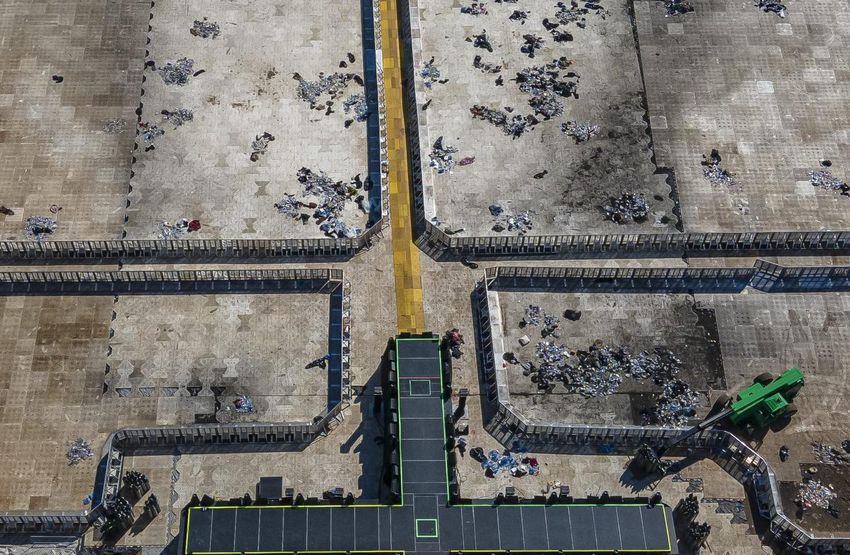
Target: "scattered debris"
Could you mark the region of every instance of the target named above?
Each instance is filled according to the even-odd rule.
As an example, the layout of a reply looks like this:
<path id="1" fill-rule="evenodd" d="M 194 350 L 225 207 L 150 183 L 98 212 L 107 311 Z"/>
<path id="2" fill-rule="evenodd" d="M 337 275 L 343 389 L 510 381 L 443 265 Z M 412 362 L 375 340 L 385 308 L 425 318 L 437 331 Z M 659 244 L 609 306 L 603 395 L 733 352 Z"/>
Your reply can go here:
<path id="1" fill-rule="evenodd" d="M 496 223 L 491 229 L 496 232 L 501 232 L 506 229 L 511 232 L 516 231 L 523 235 L 532 229 L 533 225 L 532 217 L 535 212 L 527 210 L 511 214 L 502 210 L 495 218 Z M 491 206 L 491 215 L 493 211 Z"/>
<path id="2" fill-rule="evenodd" d="M 838 191 L 843 195 L 850 195 L 850 185 L 842 180 L 833 176 L 832 173 L 826 170 L 814 170 L 809 172 L 810 181 L 813 186 L 822 188 L 828 190 Z"/>
<path id="3" fill-rule="evenodd" d="M 667 17 L 689 13 L 694 11 L 693 6 L 685 0 L 665 0 L 666 16 Z"/>
<path id="4" fill-rule="evenodd" d="M 833 446 L 821 443 L 812 443 L 812 450 L 818 462 L 824 464 L 839 465 L 850 464 L 850 456 L 843 453 L 834 447 Z"/>
<path id="5" fill-rule="evenodd" d="M 584 29 L 587 23 L 585 16 L 592 13 L 598 15 L 604 20 L 607 16 L 607 11 L 603 9 L 601 5 L 594 1 L 590 0 L 583 0 L 584 6 L 580 8 L 578 0 L 571 0 L 569 8 L 564 1 L 557 2 L 556 6 L 558 9 L 554 15 L 560 23 L 564 25 L 575 23 L 577 27 Z"/>
<path id="6" fill-rule="evenodd" d="M 499 110 L 494 110 L 482 105 L 474 105 L 470 110 L 473 118 L 487 121 L 499 128 L 507 135 L 515 139 L 519 137 L 524 133 L 532 129 L 535 124 L 540 122 L 532 116 L 515 115 L 509 118 L 507 113 Z"/>
<path id="7" fill-rule="evenodd" d="M 54 83 L 59 84 L 63 82 L 65 78 L 59 75 L 52 75 L 52 77 L 51 78 Z"/>
<path id="8" fill-rule="evenodd" d="M 274 204 L 279 213 L 291 216 L 295 218 L 299 216 L 299 211 L 304 206 L 302 202 L 297 200 L 294 195 L 287 193 L 282 200 Z"/>
<path id="9" fill-rule="evenodd" d="M 52 218 L 44 216 L 34 216 L 27 219 L 25 223 L 25 233 L 28 238 L 39 241 L 44 240 L 47 236 L 51 235 L 56 231 L 58 224 L 56 220 Z"/>
<path id="10" fill-rule="evenodd" d="M 457 165 L 460 166 L 465 166 L 470 165 L 475 162 L 475 156 L 467 156 L 458 161 Z"/>
<path id="11" fill-rule="evenodd" d="M 358 196 L 357 179 L 352 180 L 353 185 L 348 185 L 341 181 L 334 181 L 324 171 L 315 172 L 310 169 L 302 167 L 297 173 L 298 181 L 303 185 L 305 194 L 320 198 L 320 204 L 309 203 L 311 208 L 315 205 L 315 210 L 312 216 L 321 229 L 327 236 L 341 238 L 352 238 L 358 236 L 361 230 L 347 225 L 341 219 L 347 200 Z"/>
<path id="12" fill-rule="evenodd" d="M 837 499 L 837 493 L 830 487 L 817 480 L 808 479 L 800 484 L 797 497 L 794 502 L 805 508 L 810 508 L 817 507 L 825 510 L 830 508 L 832 500 Z"/>
<path id="13" fill-rule="evenodd" d="M 66 455 L 69 465 L 75 465 L 83 460 L 87 460 L 93 457 L 94 453 L 88 441 L 78 437 L 71 445 L 68 450 Z"/>
<path id="14" fill-rule="evenodd" d="M 535 51 L 541 49 L 544 43 L 542 37 L 532 34 L 523 34 L 524 44 L 520 47 L 521 52 L 525 54 L 530 58 L 534 58 L 535 54 Z"/>
<path id="15" fill-rule="evenodd" d="M 480 461 L 481 468 L 485 470 L 488 477 L 495 477 L 500 471 L 505 470 L 515 477 L 538 474 L 540 470 L 538 460 L 532 457 L 528 457 L 524 455 L 515 456 L 511 454 L 511 451 L 506 449 L 502 455 L 496 450 L 490 450 L 486 459 Z M 477 460 L 480 456 L 476 450 L 476 456 L 470 451 L 471 456 Z"/>
<path id="16" fill-rule="evenodd" d="M 619 198 L 609 198 L 609 204 L 602 207 L 607 219 L 619 224 L 625 224 L 631 222 L 639 223 L 647 219 L 649 212 L 649 207 L 645 198 L 641 193 L 631 193 L 627 192 L 622 194 Z"/>
<path id="17" fill-rule="evenodd" d="M 598 134 L 601 126 L 590 123 L 591 122 L 580 123 L 576 121 L 570 121 L 562 124 L 561 129 L 562 133 L 567 135 L 573 138 L 576 144 L 584 143 L 588 141 L 593 137 Z"/>
<path id="18" fill-rule="evenodd" d="M 777 0 L 758 0 L 755 5 L 759 7 L 763 12 L 768 13 L 773 13 L 777 14 L 781 18 L 786 18 L 786 6 L 781 2 Z"/>
<path id="19" fill-rule="evenodd" d="M 490 43 L 485 30 L 483 30 L 481 34 L 472 36 L 474 39 L 473 44 L 475 47 L 485 49 L 489 52 L 493 53 L 493 49 L 491 43 Z"/>
<path id="20" fill-rule="evenodd" d="M 703 168 L 704 177 L 713 185 L 719 185 L 732 186 L 736 185 L 734 175 L 721 167 L 720 164 L 722 160 L 717 149 L 712 149 L 710 154 L 707 158 L 704 154 L 701 164 Z"/>
<path id="21" fill-rule="evenodd" d="M 490 74 L 500 73 L 502 69 L 502 65 L 496 65 L 488 62 L 483 64 L 481 55 L 476 55 L 473 60 L 473 67 L 480 70 L 484 73 L 492 73 Z"/>
<path id="22" fill-rule="evenodd" d="M 297 95 L 299 99 L 309 103 L 311 108 L 315 109 L 320 99 L 323 95 L 328 95 L 332 101 L 341 96 L 343 92 L 352 80 L 358 82 L 359 76 L 337 72 L 326 76 L 322 71 L 316 81 L 309 81 L 296 74 L 294 76 L 299 82 L 297 88 Z M 361 78 L 358 84 L 362 84 Z"/>
<path id="23" fill-rule="evenodd" d="M 569 79 L 579 77 L 573 71 L 566 74 L 566 79 L 561 78 L 560 72 L 564 67 L 568 67 L 571 62 L 564 58 L 543 65 L 527 68 L 517 73 L 515 80 L 518 84 L 520 90 L 532 96 L 529 104 L 534 108 L 536 113 L 543 115 L 546 119 L 559 116 L 563 111 L 563 106 L 556 96 L 565 97 L 573 96 L 577 98 L 577 89 L 578 83 Z"/>
<path id="24" fill-rule="evenodd" d="M 365 96 L 362 94 L 355 94 L 348 97 L 343 103 L 344 112 L 347 114 L 353 111 L 356 122 L 364 122 L 368 120 L 369 112 Z"/>
<path id="25" fill-rule="evenodd" d="M 244 394 L 240 394 L 234 402 L 235 410 L 237 413 L 241 413 L 245 414 L 249 413 L 253 413 L 255 410 L 252 400 Z"/>
<path id="26" fill-rule="evenodd" d="M 582 315 L 582 311 L 578 311 L 570 309 L 564 310 L 563 317 L 566 319 L 572 321 L 578 321 Z"/>
<path id="27" fill-rule="evenodd" d="M 105 123 L 102 129 L 105 133 L 112 134 L 117 134 L 121 133 L 126 130 L 127 126 L 126 120 L 122 119 L 114 119 L 106 122 Z"/>
<path id="28" fill-rule="evenodd" d="M 220 33 L 220 26 L 215 22 L 209 22 L 205 16 L 202 20 L 194 20 L 192 28 L 190 29 L 190 33 L 194 36 L 207 39 L 205 38 L 215 39 Z"/>
<path id="29" fill-rule="evenodd" d="M 185 123 L 192 121 L 194 116 L 193 111 L 185 108 L 179 108 L 173 111 L 162 110 L 163 119 L 173 124 L 175 129 L 181 126 Z"/>
<path id="30" fill-rule="evenodd" d="M 193 75 L 194 60 L 183 57 L 175 62 L 168 62 L 157 70 L 160 74 L 165 84 L 182 86 L 188 83 L 189 77 Z"/>
<path id="31" fill-rule="evenodd" d="M 525 23 L 528 17 L 528 12 L 526 11 L 514 10 L 512 14 L 509 16 L 509 20 L 515 21 L 519 21 L 523 25 Z"/>
<path id="32" fill-rule="evenodd" d="M 165 131 L 156 125 L 145 122 L 141 122 L 139 126 L 142 138 L 145 145 L 151 145 L 158 139 L 164 135 Z"/>
<path id="33" fill-rule="evenodd" d="M 161 240 L 176 240 L 181 238 L 187 233 L 197 231 L 201 229 L 201 222 L 196 219 L 189 220 L 188 218 L 182 218 L 174 224 L 164 221 L 160 222 L 160 231 L 159 236 Z"/>
<path id="34" fill-rule="evenodd" d="M 644 412 L 642 418 L 644 425 L 651 424 L 667 427 L 678 427 L 685 426 L 690 418 L 695 417 L 696 409 L 699 404 L 699 394 L 683 381 L 676 379 L 665 383 L 662 394 L 656 401 L 656 405 Z"/>
<path id="35" fill-rule="evenodd" d="M 435 142 L 429 155 L 430 159 L 430 167 L 434 168 L 438 174 L 450 173 L 456 164 L 452 154 L 459 152 L 457 148 L 445 145 L 443 142 L 443 136 L 440 136 Z"/>
<path id="36" fill-rule="evenodd" d="M 261 135 L 255 136 L 255 138 L 251 144 L 251 148 L 252 152 L 250 156 L 250 161 L 257 161 L 260 154 L 265 154 L 270 142 L 275 140 L 274 136 L 267 132 L 265 132 Z"/>
<path id="37" fill-rule="evenodd" d="M 7 216 L 11 216 L 15 214 L 14 210 L 3 205 L 0 205 L 0 214 L 6 215 Z"/>
<path id="38" fill-rule="evenodd" d="M 461 13 L 466 14 L 477 16 L 480 15 L 486 15 L 487 13 L 486 5 L 482 2 L 472 2 L 471 6 L 462 6 L 460 9 Z"/>
<path id="39" fill-rule="evenodd" d="M 440 81 L 441 73 L 438 67 L 434 63 L 435 58 L 432 56 L 430 60 L 424 64 L 420 72 L 420 74 L 423 79 L 425 86 L 430 89 L 434 86 L 432 85 Z"/>
<path id="40" fill-rule="evenodd" d="M 52 214 L 57 214 L 62 211 L 63 207 L 55 204 L 52 204 L 49 208 L 49 212 Z"/>
<path id="41" fill-rule="evenodd" d="M 788 447 L 784 445 L 782 445 L 779 450 L 779 457 L 781 462 L 786 462 L 790 455 L 790 451 Z"/>

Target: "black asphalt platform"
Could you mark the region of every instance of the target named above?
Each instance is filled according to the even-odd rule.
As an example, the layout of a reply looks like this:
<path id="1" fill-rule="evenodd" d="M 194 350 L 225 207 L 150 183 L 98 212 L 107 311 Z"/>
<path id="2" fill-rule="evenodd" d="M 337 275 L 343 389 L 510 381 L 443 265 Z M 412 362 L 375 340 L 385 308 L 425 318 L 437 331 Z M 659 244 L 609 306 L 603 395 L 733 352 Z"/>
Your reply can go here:
<path id="1" fill-rule="evenodd" d="M 348 507 L 304 506 L 193 507 L 186 511 L 184 546 L 185 555 L 261 554 L 307 552 L 390 552 L 443 553 L 462 550 L 602 553 L 606 552 L 668 554 L 677 553 L 670 509 L 662 505 L 651 507 L 641 504 L 597 505 L 449 505 L 444 425 L 446 410 L 444 403 L 439 342 L 434 338 L 401 338 L 396 341 L 401 448 L 402 506 L 353 505 Z"/>

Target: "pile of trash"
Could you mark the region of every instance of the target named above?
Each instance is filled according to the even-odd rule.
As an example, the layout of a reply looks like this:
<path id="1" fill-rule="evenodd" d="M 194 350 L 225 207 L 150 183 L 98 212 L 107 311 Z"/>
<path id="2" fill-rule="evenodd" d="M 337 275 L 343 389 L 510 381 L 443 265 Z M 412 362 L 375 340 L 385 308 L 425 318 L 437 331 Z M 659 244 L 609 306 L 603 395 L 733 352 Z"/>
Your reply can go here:
<path id="1" fill-rule="evenodd" d="M 355 94 L 348 97 L 343 103 L 344 112 L 347 114 L 353 111 L 355 120 L 358 122 L 363 122 L 367 121 L 369 114 L 365 96 L 362 94 Z"/>
<path id="2" fill-rule="evenodd" d="M 251 144 L 251 151 L 250 160 L 256 162 L 261 154 L 265 154 L 271 141 L 275 140 L 274 136 L 267 132 L 265 132 L 261 135 L 257 135 Z"/>
<path id="3" fill-rule="evenodd" d="M 358 191 L 364 186 L 357 176 L 349 186 L 342 181 L 334 181 L 323 171 L 315 172 L 310 169 L 302 167 L 297 173 L 298 181 L 303 185 L 305 194 L 320 198 L 320 204 L 299 202 L 299 207 L 305 207 L 316 208 L 312 216 L 323 232 L 330 237 L 343 238 L 352 238 L 357 236 L 361 230 L 347 225 L 341 219 L 343 210 L 348 199 L 354 197 L 362 207 L 363 197 L 358 195 Z M 284 199 L 275 205 L 279 212 L 292 215 L 295 209 L 293 203 L 297 202 L 291 195 L 287 195 Z"/>
<path id="4" fill-rule="evenodd" d="M 665 0 L 666 17 L 667 17 L 689 13 L 694 11 L 693 6 L 685 0 Z"/>
<path id="5" fill-rule="evenodd" d="M 438 67 L 434 63 L 435 58 L 432 56 L 430 60 L 424 64 L 420 71 L 420 75 L 424 82 L 426 88 L 431 89 L 434 83 L 440 82 L 441 73 Z"/>
<path id="6" fill-rule="evenodd" d="M 717 149 L 712 149 L 709 157 L 703 156 L 703 160 L 701 164 L 703 168 L 704 177 L 713 185 L 735 186 L 736 182 L 733 175 L 719 166 L 722 160 Z"/>
<path id="7" fill-rule="evenodd" d="M 850 464 L 850 456 L 840 451 L 833 446 L 821 443 L 812 443 L 812 450 L 818 462 L 824 464 L 839 465 Z"/>
<path id="8" fill-rule="evenodd" d="M 95 456 L 88 441 L 78 437 L 71 445 L 68 450 L 66 455 L 69 465 L 74 465 L 84 460 L 87 460 Z"/>
<path id="9" fill-rule="evenodd" d="M 164 135 L 165 131 L 155 124 L 151 124 L 146 122 L 139 123 L 140 132 L 143 141 L 145 145 L 152 145 L 156 140 Z"/>
<path id="10" fill-rule="evenodd" d="M 535 56 L 535 52 L 543 47 L 544 42 L 542 37 L 532 34 L 523 34 L 524 44 L 521 46 L 520 51 L 528 56 L 528 57 L 533 59 Z"/>
<path id="11" fill-rule="evenodd" d="M 444 144 L 442 135 L 435 142 L 429 155 L 430 159 L 430 167 L 434 168 L 438 174 L 451 173 L 457 163 L 454 159 L 453 154 L 457 153 L 458 149 Z"/>
<path id="12" fill-rule="evenodd" d="M 493 52 L 493 49 L 486 32 L 484 29 L 481 34 L 477 35 L 473 35 L 473 45 L 477 48 L 481 48 L 486 50 L 491 53 Z"/>
<path id="13" fill-rule="evenodd" d="M 644 196 L 639 193 L 627 193 L 622 194 L 619 198 L 615 198 L 611 197 L 608 204 L 602 207 L 607 219 L 619 224 L 625 224 L 631 222 L 639 223 L 645 221 L 649 214 L 649 206 Z"/>
<path id="14" fill-rule="evenodd" d="M 127 124 L 126 120 L 122 119 L 114 119 L 106 122 L 103 127 L 103 132 L 110 134 L 117 134 L 122 132 L 127 129 Z"/>
<path id="15" fill-rule="evenodd" d="M 476 55 L 473 60 L 473 67 L 480 70 L 484 73 L 489 73 L 491 74 L 500 73 L 503 66 L 494 64 L 488 62 L 486 63 L 482 62 L 482 58 L 480 55 Z"/>
<path id="16" fill-rule="evenodd" d="M 253 413 L 255 410 L 254 405 L 251 399 L 244 394 L 240 394 L 234 402 L 235 410 L 238 413 L 244 413 L 242 414 Z"/>
<path id="17" fill-rule="evenodd" d="M 159 238 L 162 240 L 175 240 L 180 239 L 187 233 L 198 231 L 202 228 L 200 221 L 195 219 L 182 218 L 174 224 L 164 221 L 160 222 L 160 229 Z"/>
<path id="18" fill-rule="evenodd" d="M 660 425 L 666 427 L 681 427 L 686 425 L 690 419 L 695 416 L 699 400 L 698 393 L 683 381 L 677 379 L 665 382 L 662 394 L 656 401 L 656 405 L 643 413 L 642 418 L 644 425 Z"/>
<path id="19" fill-rule="evenodd" d="M 505 470 L 515 477 L 538 474 L 540 470 L 539 463 L 536 458 L 524 456 L 514 456 L 507 450 L 502 454 L 495 450 L 491 450 L 486 459 L 480 461 L 481 468 L 485 470 L 486 474 L 490 477 L 494 477 L 501 471 Z M 471 450 L 470 455 L 474 456 Z"/>
<path id="20" fill-rule="evenodd" d="M 578 28 L 586 28 L 586 15 L 593 13 L 598 15 L 605 19 L 607 12 L 599 3 L 593 0 L 583 0 L 584 6 L 579 6 L 578 0 L 571 0 L 569 8 L 564 1 L 557 2 L 556 7 L 558 8 L 555 14 L 557 20 L 564 25 L 575 23 Z"/>
<path id="21" fill-rule="evenodd" d="M 194 71 L 194 60 L 185 57 L 173 62 L 169 62 L 157 69 L 165 84 L 182 86 L 188 83 L 189 77 L 193 75 Z"/>
<path id="22" fill-rule="evenodd" d="M 509 20 L 518 21 L 522 24 L 524 24 L 528 17 L 528 12 L 526 11 L 514 10 L 510 16 L 509 15 Z"/>
<path id="23" fill-rule="evenodd" d="M 44 216 L 34 216 L 27 219 L 25 223 L 25 234 L 30 239 L 39 241 L 44 240 L 47 236 L 51 235 L 56 231 L 58 224 L 56 220 L 52 218 Z"/>
<path id="24" fill-rule="evenodd" d="M 797 497 L 794 502 L 805 508 L 811 508 L 815 507 L 826 510 L 829 509 L 832 501 L 837 498 L 837 493 L 830 487 L 821 483 L 820 481 L 808 479 L 800 484 Z"/>
<path id="25" fill-rule="evenodd" d="M 181 126 L 185 123 L 192 121 L 194 116 L 193 111 L 185 108 L 180 108 L 173 111 L 166 110 L 162 110 L 163 120 L 169 122 L 174 125 L 175 129 Z"/>
<path id="26" fill-rule="evenodd" d="M 460 10 L 462 14 L 467 14 L 476 16 L 481 15 L 486 15 L 487 13 L 486 5 L 482 2 L 472 2 L 470 6 L 462 6 Z"/>
<path id="27" fill-rule="evenodd" d="M 813 186 L 829 190 L 838 191 L 844 195 L 850 195 L 850 185 L 842 180 L 833 176 L 828 170 L 814 170 L 809 172 L 810 181 Z"/>
<path id="28" fill-rule="evenodd" d="M 291 216 L 296 219 L 299 215 L 299 211 L 304 205 L 301 201 L 297 200 L 294 195 L 287 193 L 282 200 L 274 204 L 279 213 Z"/>
<path id="29" fill-rule="evenodd" d="M 515 139 L 523 135 L 526 131 L 530 131 L 539 121 L 533 116 L 513 115 L 511 118 L 506 112 L 492 109 L 482 105 L 474 105 L 470 110 L 473 118 L 487 121 L 499 128 L 507 135 Z"/>
<path id="30" fill-rule="evenodd" d="M 563 57 L 544 65 L 527 68 L 517 73 L 515 80 L 519 86 L 520 90 L 531 96 L 529 103 L 535 110 L 537 114 L 543 115 L 545 119 L 556 117 L 563 113 L 563 105 L 556 97 L 577 97 L 578 75 L 573 72 L 566 73 L 565 79 L 561 77 L 560 72 L 572 63 Z M 569 80 L 573 78 L 577 81 Z"/>
<path id="31" fill-rule="evenodd" d="M 192 28 L 190 29 L 190 33 L 194 36 L 207 39 L 205 38 L 215 39 L 220 33 L 220 26 L 215 22 L 209 22 L 205 16 L 202 20 L 194 20 Z"/>
<path id="32" fill-rule="evenodd" d="M 496 232 L 501 232 L 507 230 L 512 232 L 517 230 L 520 234 L 524 234 L 532 229 L 533 225 L 532 217 L 535 213 L 529 210 L 513 213 L 506 212 L 501 206 L 495 205 L 491 205 L 488 209 L 496 222 L 491 229 Z"/>
<path id="33" fill-rule="evenodd" d="M 785 18 L 786 14 L 786 6 L 781 2 L 777 0 L 758 0 L 755 5 L 759 7 L 763 12 L 768 13 L 775 13 L 781 18 Z"/>
<path id="34" fill-rule="evenodd" d="M 337 99 L 343 92 L 352 80 L 357 80 L 355 74 L 345 74 L 338 72 L 326 76 L 322 71 L 316 81 L 309 81 L 296 74 L 295 77 L 298 80 L 297 93 L 298 98 L 309 103 L 311 108 L 316 108 L 320 98 L 324 95 L 328 95 L 332 101 Z"/>
<path id="35" fill-rule="evenodd" d="M 560 321 L 558 317 L 553 315 L 547 314 L 541 307 L 534 305 L 529 305 L 525 311 L 525 315 L 519 325 L 521 329 L 529 326 L 542 327 L 541 332 L 541 336 L 545 338 L 549 336 L 559 337 L 557 330 L 560 325 Z"/>
<path id="36" fill-rule="evenodd" d="M 573 138 L 576 144 L 580 144 L 588 141 L 593 137 L 598 134 L 601 126 L 590 123 L 591 122 L 580 123 L 576 121 L 570 121 L 562 124 L 561 129 L 562 133 Z"/>

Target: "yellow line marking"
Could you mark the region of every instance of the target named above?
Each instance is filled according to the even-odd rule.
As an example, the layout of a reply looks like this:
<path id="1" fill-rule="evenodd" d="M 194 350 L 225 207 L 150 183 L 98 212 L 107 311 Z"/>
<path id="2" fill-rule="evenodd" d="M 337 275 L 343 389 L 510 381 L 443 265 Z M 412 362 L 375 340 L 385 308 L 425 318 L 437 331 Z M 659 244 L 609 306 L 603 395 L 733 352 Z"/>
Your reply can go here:
<path id="1" fill-rule="evenodd" d="M 404 119 L 401 64 L 402 59 L 397 6 L 396 0 L 381 0 L 382 26 L 382 42 L 389 170 L 389 191 L 391 218 L 393 261 L 396 293 L 397 325 L 399 333 L 419 334 L 425 332 L 425 326 L 419 249 L 414 245 L 411 218 L 412 209 L 405 123 Z"/>

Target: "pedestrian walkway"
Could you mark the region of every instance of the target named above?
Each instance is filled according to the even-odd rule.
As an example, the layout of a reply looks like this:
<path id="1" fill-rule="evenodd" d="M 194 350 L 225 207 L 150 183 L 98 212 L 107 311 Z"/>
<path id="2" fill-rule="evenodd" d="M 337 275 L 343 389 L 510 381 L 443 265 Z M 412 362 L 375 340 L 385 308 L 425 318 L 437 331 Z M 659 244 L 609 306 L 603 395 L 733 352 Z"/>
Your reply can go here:
<path id="1" fill-rule="evenodd" d="M 389 163 L 389 193 L 391 217 L 392 244 L 396 294 L 397 324 L 399 332 L 417 334 L 425 331 L 425 327 L 419 251 L 413 241 L 411 191 L 408 170 L 407 144 L 403 104 L 400 39 L 396 0 L 381 0 L 383 64 L 387 126 L 387 143 Z"/>

